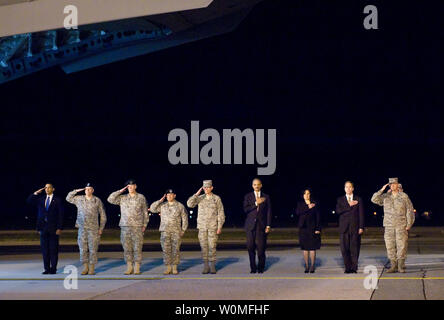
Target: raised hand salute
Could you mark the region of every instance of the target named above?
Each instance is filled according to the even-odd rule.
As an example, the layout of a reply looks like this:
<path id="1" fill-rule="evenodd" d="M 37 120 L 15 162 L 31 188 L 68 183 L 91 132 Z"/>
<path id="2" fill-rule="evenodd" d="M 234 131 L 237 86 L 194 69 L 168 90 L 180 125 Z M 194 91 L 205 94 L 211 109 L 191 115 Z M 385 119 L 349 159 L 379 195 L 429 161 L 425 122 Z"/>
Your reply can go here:
<path id="1" fill-rule="evenodd" d="M 203 189 L 203 187 L 201 187 L 195 194 L 195 196 L 199 196 Z"/>
<path id="2" fill-rule="evenodd" d="M 39 194 L 44 190 L 45 190 L 46 187 L 42 187 L 44 188 L 39 189 L 33 193 L 35 194 L 33 195 L 38 195 Z"/>

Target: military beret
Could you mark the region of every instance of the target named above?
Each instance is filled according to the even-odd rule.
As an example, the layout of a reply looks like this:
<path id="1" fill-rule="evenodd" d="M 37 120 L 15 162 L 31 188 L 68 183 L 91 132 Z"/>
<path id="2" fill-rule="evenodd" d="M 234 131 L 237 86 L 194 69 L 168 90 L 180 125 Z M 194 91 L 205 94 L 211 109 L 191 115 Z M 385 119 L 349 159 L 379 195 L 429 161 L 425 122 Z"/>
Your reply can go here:
<path id="1" fill-rule="evenodd" d="M 212 187 L 212 180 L 204 180 L 203 183 L 203 187 Z"/>
<path id="2" fill-rule="evenodd" d="M 398 180 L 398 178 L 389 178 L 389 184 L 395 183 L 399 183 Z"/>
<path id="3" fill-rule="evenodd" d="M 175 194 L 174 190 L 172 189 L 167 189 L 165 193 L 166 194 L 170 194 L 168 193 Z"/>
<path id="4" fill-rule="evenodd" d="M 93 187 L 91 183 L 87 183 L 85 187 L 85 188 L 89 187 Z"/>
<path id="5" fill-rule="evenodd" d="M 132 185 L 136 184 L 136 181 L 134 179 L 130 179 L 124 184 L 128 185 Z"/>

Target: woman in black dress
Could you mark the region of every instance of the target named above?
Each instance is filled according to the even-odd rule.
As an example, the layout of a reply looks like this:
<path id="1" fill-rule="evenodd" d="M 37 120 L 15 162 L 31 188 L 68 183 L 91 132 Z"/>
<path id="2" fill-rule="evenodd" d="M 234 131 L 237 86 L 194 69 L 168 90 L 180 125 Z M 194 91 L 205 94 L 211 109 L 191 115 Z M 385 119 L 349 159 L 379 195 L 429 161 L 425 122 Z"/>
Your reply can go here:
<path id="1" fill-rule="evenodd" d="M 316 250 L 321 248 L 321 239 L 320 235 L 321 227 L 319 206 L 312 200 L 311 195 L 312 193 L 310 189 L 304 189 L 303 194 L 302 192 L 303 201 L 298 202 L 296 212 L 299 217 L 298 227 L 299 229 L 299 243 L 304 256 L 305 266 L 305 273 L 314 273 L 315 271 Z M 309 269 L 309 256 L 310 254 L 311 266 Z"/>

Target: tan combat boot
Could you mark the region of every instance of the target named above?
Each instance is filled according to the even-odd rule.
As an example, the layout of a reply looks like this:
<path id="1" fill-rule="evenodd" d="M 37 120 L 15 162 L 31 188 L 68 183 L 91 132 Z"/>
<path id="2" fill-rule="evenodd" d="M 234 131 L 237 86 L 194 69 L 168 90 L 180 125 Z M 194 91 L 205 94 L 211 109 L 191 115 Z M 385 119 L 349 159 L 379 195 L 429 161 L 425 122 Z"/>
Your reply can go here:
<path id="1" fill-rule="evenodd" d="M 172 265 L 172 274 L 177 275 L 179 273 L 177 267 L 177 265 Z"/>
<path id="2" fill-rule="evenodd" d="M 90 264 L 89 266 L 89 270 L 88 274 L 91 275 L 95 275 L 95 266 L 94 264 Z"/>
<path id="3" fill-rule="evenodd" d="M 404 273 L 406 272 L 405 267 L 405 259 L 399 259 L 398 262 L 398 270 L 400 273 Z"/>
<path id="4" fill-rule="evenodd" d="M 129 275 L 133 273 L 133 266 L 131 262 L 127 262 L 127 269 L 124 273 L 125 275 Z"/>
<path id="5" fill-rule="evenodd" d="M 387 270 L 387 273 L 396 273 L 398 270 L 397 261 L 395 260 L 391 260 L 390 263 L 391 263 L 391 267 Z"/>
<path id="6" fill-rule="evenodd" d="M 85 275 L 88 274 L 89 270 L 88 265 L 89 264 L 85 263 L 83 265 L 84 268 L 82 272 L 81 271 L 81 275 Z"/>
<path id="7" fill-rule="evenodd" d="M 140 269 L 140 263 L 136 262 L 134 268 L 134 273 L 135 275 L 139 275 L 141 274 Z"/>
<path id="8" fill-rule="evenodd" d="M 204 260 L 204 268 L 202 272 L 202 274 L 208 274 L 210 272 L 209 263 L 208 265 L 208 260 Z"/>
<path id="9" fill-rule="evenodd" d="M 212 274 L 216 274 L 216 272 L 215 261 L 211 261 L 210 264 L 210 273 Z"/>
<path id="10" fill-rule="evenodd" d="M 171 265 L 167 265 L 167 267 L 165 271 L 162 273 L 165 275 L 171 274 L 172 272 Z"/>

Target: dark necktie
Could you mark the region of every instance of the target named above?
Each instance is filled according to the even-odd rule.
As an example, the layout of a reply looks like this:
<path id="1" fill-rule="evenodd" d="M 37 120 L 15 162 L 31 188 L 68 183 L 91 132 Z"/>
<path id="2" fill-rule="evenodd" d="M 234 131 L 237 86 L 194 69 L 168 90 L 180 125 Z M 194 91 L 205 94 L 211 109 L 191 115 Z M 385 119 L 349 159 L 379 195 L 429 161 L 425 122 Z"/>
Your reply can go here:
<path id="1" fill-rule="evenodd" d="M 46 210 L 48 211 L 48 210 L 50 203 L 50 197 L 47 197 L 46 203 L 45 206 Z"/>

